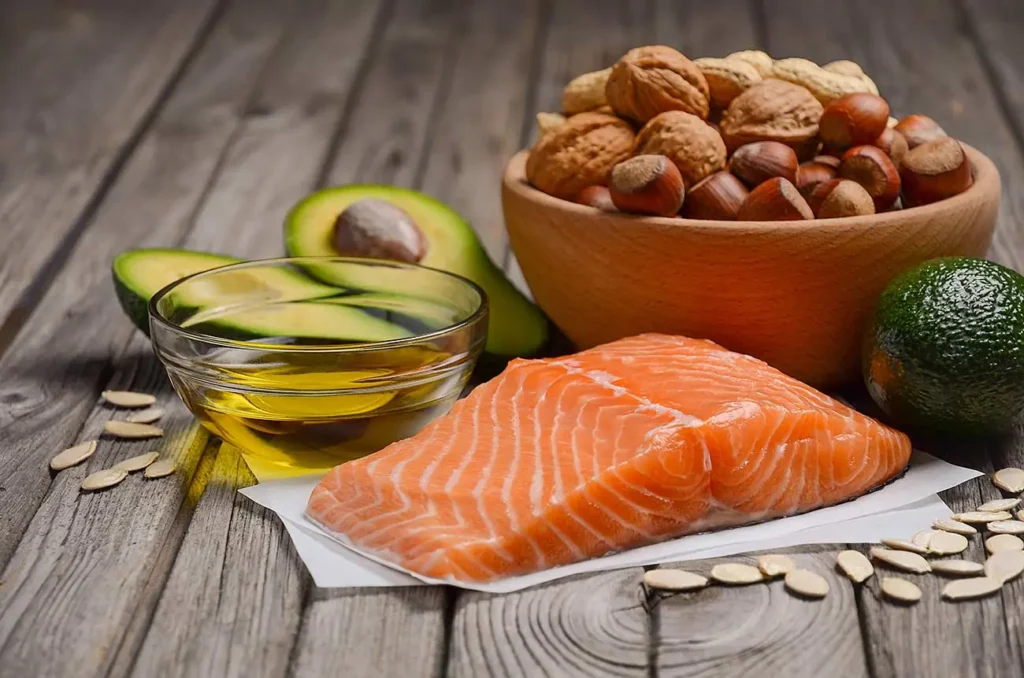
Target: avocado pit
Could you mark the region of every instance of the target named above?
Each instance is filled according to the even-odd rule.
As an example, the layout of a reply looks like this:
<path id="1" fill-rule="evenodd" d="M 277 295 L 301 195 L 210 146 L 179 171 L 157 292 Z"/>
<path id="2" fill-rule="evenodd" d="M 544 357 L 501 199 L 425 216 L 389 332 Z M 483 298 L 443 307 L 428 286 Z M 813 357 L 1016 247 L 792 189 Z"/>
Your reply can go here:
<path id="1" fill-rule="evenodd" d="M 412 263 L 419 263 L 426 254 L 426 239 L 422 231 L 406 211 L 385 200 L 365 197 L 350 204 L 338 215 L 334 228 L 334 244 L 339 253 L 345 256 L 376 258 Z"/>

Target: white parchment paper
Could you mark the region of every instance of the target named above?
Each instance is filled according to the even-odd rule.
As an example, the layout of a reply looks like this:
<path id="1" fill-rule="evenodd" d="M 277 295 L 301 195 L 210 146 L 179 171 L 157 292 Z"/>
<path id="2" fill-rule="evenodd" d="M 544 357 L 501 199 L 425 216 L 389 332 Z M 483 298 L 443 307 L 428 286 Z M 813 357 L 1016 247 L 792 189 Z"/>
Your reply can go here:
<path id="1" fill-rule="evenodd" d="M 272 481 L 239 490 L 253 501 L 277 513 L 318 587 L 369 587 L 443 584 L 487 592 L 505 593 L 576 574 L 720 556 L 802 544 L 831 543 L 874 543 L 885 537 L 909 538 L 917 531 L 930 527 L 934 520 L 951 516 L 951 510 L 934 494 L 982 474 L 976 471 L 956 466 L 921 452 L 914 452 L 907 474 L 881 489 L 847 503 L 765 523 L 679 538 L 573 564 L 485 584 L 444 581 L 422 577 L 366 554 L 304 518 L 307 500 L 320 477 L 309 476 Z"/>

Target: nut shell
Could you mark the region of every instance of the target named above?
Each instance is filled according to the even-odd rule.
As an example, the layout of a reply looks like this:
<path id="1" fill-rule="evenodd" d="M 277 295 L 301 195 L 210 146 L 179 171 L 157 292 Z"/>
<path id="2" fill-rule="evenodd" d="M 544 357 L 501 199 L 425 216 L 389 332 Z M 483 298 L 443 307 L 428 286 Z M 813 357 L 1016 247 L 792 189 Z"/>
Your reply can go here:
<path id="1" fill-rule="evenodd" d="M 909 149 L 908 143 L 901 133 L 891 128 L 887 128 L 870 144 L 879 148 L 888 155 L 898 170 L 906 153 Z"/>
<path id="2" fill-rule="evenodd" d="M 607 68 L 602 70 L 583 74 L 575 78 L 567 84 L 563 90 L 562 99 L 562 111 L 569 116 L 588 111 L 592 111 L 607 104 L 605 91 L 611 68 Z"/>
<path id="3" fill-rule="evenodd" d="M 685 187 L 682 176 L 671 160 L 662 155 L 639 155 L 621 162 L 612 169 L 608 188 L 612 202 L 620 210 L 625 212 L 669 217 L 676 214 L 682 206 L 685 194 Z"/>
<path id="4" fill-rule="evenodd" d="M 909 151 L 904 158 L 900 172 L 903 183 L 903 194 L 908 206 L 927 204 L 948 198 L 967 190 L 973 182 L 971 163 L 960 143 L 950 137 L 942 137 L 921 145 Z"/>
<path id="5" fill-rule="evenodd" d="M 708 83 L 697 66 L 677 50 L 666 46 L 649 46 L 632 49 L 612 67 L 606 89 L 607 101 L 618 115 L 643 123 L 666 111 L 678 110 L 693 114 L 702 119 L 707 119 L 710 108 Z"/>
<path id="6" fill-rule="evenodd" d="M 828 182 L 836 178 L 838 173 L 837 167 L 817 162 L 810 162 L 800 165 L 797 171 L 795 183 L 801 194 L 807 197 L 812 190 L 819 184 Z"/>
<path id="7" fill-rule="evenodd" d="M 720 171 L 708 176 L 691 188 L 686 197 L 683 207 L 682 214 L 685 218 L 709 220 L 735 220 L 742 205 L 749 193 L 745 185 L 730 172 Z"/>
<path id="8" fill-rule="evenodd" d="M 751 188 L 773 177 L 782 177 L 792 182 L 796 181 L 798 161 L 795 151 L 784 144 L 774 141 L 758 141 L 739 147 L 732 156 L 729 163 L 729 170 Z"/>
<path id="9" fill-rule="evenodd" d="M 936 121 L 927 116 L 919 114 L 911 114 L 900 120 L 894 128 L 903 135 L 908 144 L 910 150 L 920 145 L 948 135 Z"/>
<path id="10" fill-rule="evenodd" d="M 575 200 L 576 203 L 596 208 L 602 211 L 609 212 L 616 212 L 618 211 L 611 198 L 609 190 L 606 186 L 595 185 L 587 187 L 580 191 Z"/>
<path id="11" fill-rule="evenodd" d="M 840 97 L 825 108 L 819 123 L 819 132 L 822 140 L 827 147 L 844 150 L 852 146 L 870 144 L 885 131 L 889 115 L 889 106 L 882 97 L 866 92 L 856 92 Z"/>
<path id="12" fill-rule="evenodd" d="M 875 214 L 874 202 L 869 193 L 861 186 L 855 182 L 845 179 L 834 179 L 817 185 L 808 196 L 808 203 L 817 218 L 824 219 L 866 215 Z"/>
<path id="13" fill-rule="evenodd" d="M 759 50 L 745 50 L 732 53 L 725 57 L 726 60 L 735 60 L 742 61 L 751 65 L 758 71 L 762 79 L 766 79 L 772 77 L 772 73 L 774 61 L 771 56 L 764 52 Z"/>
<path id="14" fill-rule="evenodd" d="M 778 177 L 764 182 L 750 192 L 739 211 L 737 219 L 741 221 L 778 221 L 809 220 L 814 218 L 813 212 L 806 201 L 793 184 L 784 178 Z"/>
<path id="15" fill-rule="evenodd" d="M 613 116 L 596 113 L 583 113 L 570 117 L 566 122 L 542 137 L 530 152 L 526 165 L 526 176 L 531 185 L 548 194 L 567 200 L 573 200 L 581 190 L 591 185 L 606 185 L 612 168 L 631 154 L 634 142 L 633 130 L 626 122 Z"/>
<path id="16" fill-rule="evenodd" d="M 867 81 L 859 77 L 824 69 L 813 62 L 802 58 L 789 58 L 775 61 L 773 66 L 772 77 L 799 85 L 807 89 L 822 105 L 826 106 L 844 95 L 857 92 L 871 92 L 873 85 L 869 86 Z"/>
<path id="17" fill-rule="evenodd" d="M 738 59 L 701 58 L 694 61 L 707 81 L 709 88 L 711 106 L 716 109 L 725 109 L 735 97 L 762 79 L 761 75 L 753 65 Z"/>
<path id="18" fill-rule="evenodd" d="M 745 144 L 765 140 L 777 141 L 793 148 L 799 154 L 810 145 L 816 146 L 820 119 L 823 112 L 823 106 L 803 87 L 778 80 L 766 80 L 749 88 L 733 100 L 722 119 L 720 127 L 724 142 L 730 152 Z"/>
<path id="19" fill-rule="evenodd" d="M 881 212 L 890 208 L 899 196 L 901 185 L 900 175 L 892 161 L 882 150 L 874 146 L 865 145 L 852 147 L 843 156 L 839 171 L 839 176 L 856 182 L 866 189 L 874 201 L 876 212 Z"/>
<path id="20" fill-rule="evenodd" d="M 680 111 L 670 111 L 659 115 L 648 122 L 636 137 L 635 153 L 666 155 L 676 165 L 688 186 L 692 186 L 707 176 L 725 168 L 727 155 L 725 145 L 719 133 L 707 123 L 696 116 Z"/>

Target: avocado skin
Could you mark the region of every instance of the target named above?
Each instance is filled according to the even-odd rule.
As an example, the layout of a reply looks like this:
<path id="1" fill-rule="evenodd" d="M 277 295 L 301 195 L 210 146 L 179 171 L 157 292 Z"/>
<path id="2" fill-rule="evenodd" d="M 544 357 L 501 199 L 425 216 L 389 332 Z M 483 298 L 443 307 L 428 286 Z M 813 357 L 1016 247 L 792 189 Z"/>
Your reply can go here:
<path id="1" fill-rule="evenodd" d="M 1007 431 L 1020 422 L 1024 401 L 1024 276 L 991 261 L 956 257 L 931 260 L 897 277 L 881 295 L 866 336 L 863 367 L 866 385 L 875 402 L 897 422 L 930 431 L 960 435 L 999 434 Z"/>

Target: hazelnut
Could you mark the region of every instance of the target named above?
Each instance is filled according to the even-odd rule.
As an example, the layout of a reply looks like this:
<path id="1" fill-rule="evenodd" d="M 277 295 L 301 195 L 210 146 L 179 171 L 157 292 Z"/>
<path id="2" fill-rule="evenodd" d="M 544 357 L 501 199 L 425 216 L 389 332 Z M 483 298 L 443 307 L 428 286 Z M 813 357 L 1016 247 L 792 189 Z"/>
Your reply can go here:
<path id="1" fill-rule="evenodd" d="M 838 169 L 829 165 L 816 162 L 809 162 L 801 164 L 797 170 L 795 183 L 798 189 L 805 197 L 818 185 L 836 179 Z"/>
<path id="2" fill-rule="evenodd" d="M 567 200 L 573 200 L 581 190 L 591 185 L 606 185 L 612 167 L 631 155 L 634 139 L 633 129 L 626 122 L 613 116 L 595 113 L 581 113 L 571 117 L 564 123 L 546 133 L 531 150 L 526 162 L 526 176 L 531 185 L 548 194 Z"/>
<path id="3" fill-rule="evenodd" d="M 874 201 L 876 213 L 889 208 L 899 195 L 901 182 L 899 174 L 894 164 L 882 150 L 874 146 L 863 145 L 851 148 L 843 156 L 839 171 L 839 176 L 856 182 L 866 189 Z"/>
<path id="4" fill-rule="evenodd" d="M 834 179 L 819 184 L 813 189 L 808 197 L 808 202 L 816 218 L 823 219 L 875 214 L 874 200 L 863 187 L 855 182 L 845 179 Z"/>
<path id="5" fill-rule="evenodd" d="M 726 167 L 726 148 L 719 133 L 707 123 L 696 116 L 680 111 L 669 111 L 654 117 L 643 127 L 637 136 L 634 152 L 638 154 L 655 154 L 667 156 L 677 166 L 687 185 L 693 185 L 709 175 Z"/>
<path id="6" fill-rule="evenodd" d="M 766 80 L 752 86 L 732 100 L 721 122 L 721 133 L 727 149 L 731 152 L 748 143 L 765 140 L 776 141 L 791 146 L 799 156 L 811 157 L 816 152 L 818 144 L 818 124 L 824 108 L 808 90 L 798 85 L 779 80 Z"/>
<path id="7" fill-rule="evenodd" d="M 752 188 L 772 177 L 783 177 L 790 181 L 795 181 L 798 167 L 797 155 L 792 148 L 776 141 L 758 141 L 739 147 L 735 152 L 729 162 L 729 170 Z"/>
<path id="8" fill-rule="evenodd" d="M 889 105 L 879 96 L 865 92 L 855 92 L 843 96 L 830 103 L 824 110 L 819 123 L 820 137 L 826 146 L 838 150 L 844 150 L 852 146 L 869 144 L 885 130 L 889 115 Z"/>
<path id="9" fill-rule="evenodd" d="M 659 216 L 673 216 L 678 212 L 683 203 L 686 188 L 678 168 L 667 157 L 660 155 L 639 155 L 617 164 L 612 170 L 608 187 L 612 202 L 621 211 Z"/>
<path id="10" fill-rule="evenodd" d="M 707 119 L 709 112 L 709 86 L 704 76 L 695 64 L 675 49 L 665 46 L 649 46 L 632 49 L 613 66 L 606 87 L 606 96 L 608 103 L 620 116 L 644 123 L 663 112 L 677 110 L 693 114 L 702 119 Z"/>
<path id="11" fill-rule="evenodd" d="M 781 177 L 776 177 L 763 182 L 749 194 L 738 212 L 737 219 L 741 221 L 784 221 L 813 219 L 813 213 L 806 201 L 791 182 Z"/>
<path id="12" fill-rule="evenodd" d="M 710 175 L 692 187 L 687 194 L 683 207 L 682 216 L 692 219 L 719 220 L 735 220 L 740 208 L 748 195 L 748 190 L 742 182 L 729 172 L 721 171 Z"/>
<path id="13" fill-rule="evenodd" d="M 831 167 L 836 170 L 838 170 L 840 163 L 840 157 L 833 155 L 818 155 L 813 157 L 813 162 Z"/>
<path id="14" fill-rule="evenodd" d="M 901 133 L 892 128 L 888 128 L 869 144 L 879 148 L 888 155 L 898 170 L 908 149 L 908 145 L 905 139 Z"/>
<path id="15" fill-rule="evenodd" d="M 894 129 L 902 134 L 907 142 L 910 150 L 922 144 L 947 135 L 934 119 L 920 114 L 912 114 L 903 118 L 895 125 Z"/>
<path id="16" fill-rule="evenodd" d="M 341 212 L 336 220 L 334 230 L 334 244 L 339 253 L 346 256 L 378 258 L 413 263 L 419 262 L 426 255 L 427 243 L 423 233 L 408 213 L 390 202 L 382 199 L 366 198 L 352 203 Z"/>
<path id="17" fill-rule="evenodd" d="M 938 201 L 962 193 L 970 187 L 973 181 L 971 163 L 960 143 L 950 137 L 941 137 L 910 150 L 904 157 L 900 172 L 903 180 L 903 197 L 908 206 L 922 205 Z"/>
<path id="18" fill-rule="evenodd" d="M 608 187 L 597 185 L 585 187 L 576 197 L 575 202 L 607 212 L 617 212 L 618 210 L 612 201 Z"/>

